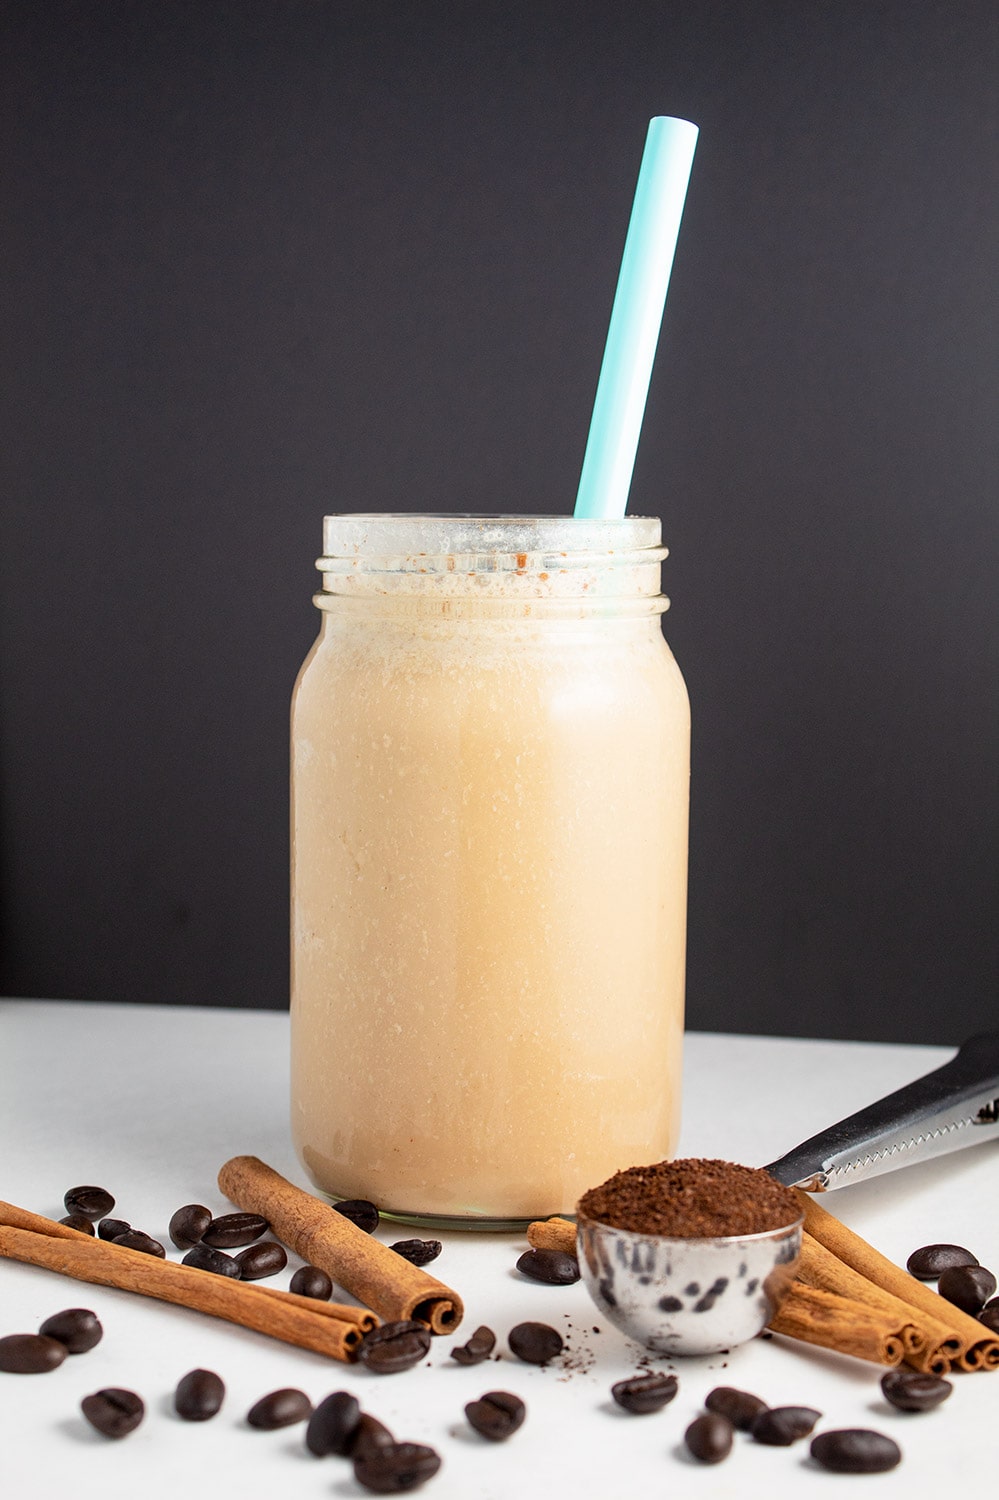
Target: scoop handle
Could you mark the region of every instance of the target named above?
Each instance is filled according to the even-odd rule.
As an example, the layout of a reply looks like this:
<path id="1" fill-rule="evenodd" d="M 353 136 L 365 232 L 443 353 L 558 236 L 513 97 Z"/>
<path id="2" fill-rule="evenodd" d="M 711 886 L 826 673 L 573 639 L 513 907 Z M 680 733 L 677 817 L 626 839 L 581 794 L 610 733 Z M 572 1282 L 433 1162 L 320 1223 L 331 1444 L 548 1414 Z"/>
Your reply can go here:
<path id="1" fill-rule="evenodd" d="M 971 1145 L 999 1139 L 999 1031 L 977 1034 L 965 1042 L 948 1062 L 812 1137 L 765 1167 L 778 1181 L 813 1191 L 827 1190 Z"/>

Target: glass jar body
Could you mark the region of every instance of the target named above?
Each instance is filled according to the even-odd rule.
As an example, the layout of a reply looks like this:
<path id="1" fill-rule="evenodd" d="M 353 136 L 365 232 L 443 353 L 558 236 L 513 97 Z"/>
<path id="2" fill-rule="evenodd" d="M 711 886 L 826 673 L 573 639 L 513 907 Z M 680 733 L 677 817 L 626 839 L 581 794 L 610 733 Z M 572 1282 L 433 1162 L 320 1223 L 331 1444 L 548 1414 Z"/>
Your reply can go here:
<path id="1" fill-rule="evenodd" d="M 506 609 L 472 592 L 439 598 L 363 594 L 324 605 L 322 631 L 297 681 L 293 711 L 292 942 L 293 1133 L 300 1158 L 315 1186 L 333 1197 L 369 1197 L 385 1211 L 419 1221 L 495 1225 L 572 1211 L 580 1194 L 620 1168 L 672 1154 L 679 1126 L 686 899 L 689 718 L 685 688 L 654 612 L 572 603 L 546 615 L 544 597 Z"/>

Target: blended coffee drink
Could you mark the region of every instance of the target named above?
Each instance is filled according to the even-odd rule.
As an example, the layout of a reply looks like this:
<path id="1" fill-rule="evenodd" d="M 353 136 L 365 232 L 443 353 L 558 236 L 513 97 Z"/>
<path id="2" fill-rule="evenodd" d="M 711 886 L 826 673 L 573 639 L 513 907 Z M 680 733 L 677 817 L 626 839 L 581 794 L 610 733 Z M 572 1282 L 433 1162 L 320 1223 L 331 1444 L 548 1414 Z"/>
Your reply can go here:
<path id="1" fill-rule="evenodd" d="M 571 1211 L 584 1189 L 624 1166 L 671 1155 L 679 1126 L 686 904 L 689 713 L 683 680 L 661 632 L 660 522 L 643 518 L 615 519 L 335 516 L 325 521 L 321 632 L 298 678 L 293 709 L 292 944 L 293 1131 L 301 1161 L 317 1188 L 335 1198 L 364 1197 L 403 1217 L 493 1225 Z"/>

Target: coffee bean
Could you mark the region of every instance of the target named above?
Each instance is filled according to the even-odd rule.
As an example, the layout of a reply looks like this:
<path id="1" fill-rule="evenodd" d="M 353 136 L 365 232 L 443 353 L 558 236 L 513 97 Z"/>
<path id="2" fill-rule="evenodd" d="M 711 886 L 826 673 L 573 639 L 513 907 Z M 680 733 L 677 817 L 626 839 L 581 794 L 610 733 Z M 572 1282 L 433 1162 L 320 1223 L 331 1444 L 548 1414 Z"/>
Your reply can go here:
<path id="1" fill-rule="evenodd" d="M 100 1239 L 106 1241 L 112 1241 L 116 1238 L 129 1232 L 132 1227 L 130 1223 L 121 1219 L 108 1217 L 101 1220 L 97 1227 L 97 1234 Z"/>
<path id="2" fill-rule="evenodd" d="M 432 1447 L 403 1441 L 383 1448 L 368 1448 L 354 1459 L 354 1475 L 358 1482 L 375 1493 L 390 1494 L 408 1491 L 418 1487 L 436 1474 L 441 1466 L 441 1459 Z"/>
<path id="3" fill-rule="evenodd" d="M 367 1448 L 382 1448 L 392 1446 L 395 1442 L 394 1436 L 384 1424 L 363 1410 L 350 1442 L 349 1453 L 352 1458 L 356 1458 Z"/>
<path id="4" fill-rule="evenodd" d="M 880 1383 L 885 1398 L 895 1407 L 904 1411 L 918 1412 L 933 1409 L 949 1397 L 954 1386 L 947 1380 L 912 1370 L 893 1369 L 883 1376 Z"/>
<path id="5" fill-rule="evenodd" d="M 996 1278 L 991 1271 L 979 1265 L 969 1265 L 960 1267 L 951 1267 L 941 1273 L 937 1286 L 939 1295 L 971 1316 L 977 1316 L 995 1292 L 997 1285 Z"/>
<path id="6" fill-rule="evenodd" d="M 271 1392 L 258 1400 L 247 1414 L 247 1424 L 259 1430 L 274 1430 L 296 1424 L 311 1416 L 313 1410 L 311 1401 L 305 1393 L 295 1388 L 283 1388 Z"/>
<path id="7" fill-rule="evenodd" d="M 410 1239 L 393 1243 L 389 1248 L 416 1266 L 424 1266 L 438 1257 L 442 1250 L 442 1242 L 434 1240 Z"/>
<path id="8" fill-rule="evenodd" d="M 499 1391 L 489 1391 L 477 1400 L 466 1404 L 464 1409 L 468 1421 L 474 1430 L 489 1441 L 496 1442 L 507 1440 L 522 1424 L 526 1415 L 526 1407 L 521 1398 L 511 1393 Z"/>
<path id="9" fill-rule="evenodd" d="M 687 1428 L 685 1434 L 685 1443 L 692 1456 L 704 1463 L 715 1464 L 725 1459 L 731 1451 L 734 1433 L 733 1424 L 719 1413 L 710 1412 L 696 1418 Z"/>
<path id="10" fill-rule="evenodd" d="M 83 1414 L 94 1428 L 110 1439 L 119 1439 L 131 1432 L 141 1423 L 145 1410 L 143 1401 L 137 1394 L 129 1390 L 118 1388 L 105 1388 L 84 1398 L 81 1403 Z"/>
<path id="11" fill-rule="evenodd" d="M 72 1213 L 60 1219 L 59 1222 L 77 1231 L 91 1236 L 95 1234 L 94 1226 L 90 1219 L 79 1213 Z"/>
<path id="12" fill-rule="evenodd" d="M 258 1239 L 270 1229 L 266 1219 L 257 1214 L 236 1212 L 213 1218 L 201 1237 L 203 1243 L 215 1248 L 225 1250 L 248 1245 Z"/>
<path id="13" fill-rule="evenodd" d="M 677 1396 L 678 1382 L 676 1376 L 651 1372 L 618 1382 L 612 1386 L 611 1393 L 615 1402 L 627 1411 L 637 1414 L 649 1414 L 660 1410 Z"/>
<path id="14" fill-rule="evenodd" d="M 210 1210 L 203 1205 L 192 1203 L 181 1207 L 171 1217 L 168 1228 L 169 1235 L 174 1245 L 180 1250 L 185 1251 L 192 1248 L 199 1243 L 212 1222 L 213 1216 Z"/>
<path id="15" fill-rule="evenodd" d="M 198 1244 L 183 1257 L 181 1264 L 234 1279 L 240 1279 L 240 1268 L 236 1260 L 223 1252 L 203 1244 Z"/>
<path id="16" fill-rule="evenodd" d="M 786 1406 L 777 1408 L 768 1408 L 754 1418 L 748 1430 L 756 1442 L 771 1446 L 788 1446 L 811 1433 L 821 1415 L 819 1411 L 805 1407 Z"/>
<path id="17" fill-rule="evenodd" d="M 221 1408 L 225 1394 L 225 1384 L 214 1371 L 198 1368 L 189 1372 L 178 1381 L 173 1402 L 178 1415 L 186 1421 L 205 1421 L 215 1416 Z"/>
<path id="18" fill-rule="evenodd" d="M 111 1194 L 101 1187 L 86 1185 L 69 1189 L 64 1196 L 64 1203 L 68 1214 L 78 1213 L 92 1221 L 102 1218 L 111 1213 L 115 1205 L 115 1200 Z"/>
<path id="19" fill-rule="evenodd" d="M 68 1353 L 75 1354 L 89 1351 L 99 1343 L 103 1335 L 102 1325 L 92 1311 L 80 1308 L 71 1308 L 50 1316 L 40 1325 L 39 1334 L 56 1339 L 66 1347 Z"/>
<path id="20" fill-rule="evenodd" d="M 124 1234 L 115 1238 L 111 1243 L 115 1245 L 159 1258 L 165 1258 L 165 1248 L 161 1243 L 142 1231 L 131 1229 Z"/>
<path id="21" fill-rule="evenodd" d="M 294 1272 L 290 1282 L 290 1292 L 316 1300 L 328 1301 L 332 1296 L 333 1282 L 326 1272 L 312 1265 L 304 1265 Z"/>
<path id="22" fill-rule="evenodd" d="M 428 1354 L 431 1344 L 431 1334 L 424 1324 L 413 1321 L 402 1320 L 384 1324 L 366 1333 L 356 1351 L 356 1357 L 374 1373 L 385 1374 L 401 1372 L 417 1365 Z"/>
<path id="23" fill-rule="evenodd" d="M 262 1241 L 241 1251 L 235 1258 L 240 1268 L 241 1280 L 252 1281 L 272 1276 L 284 1269 L 287 1264 L 287 1254 L 283 1246 L 274 1241 Z"/>
<path id="24" fill-rule="evenodd" d="M 978 1321 L 991 1331 L 999 1333 L 999 1299 L 993 1299 L 987 1303 L 978 1315 Z"/>
<path id="25" fill-rule="evenodd" d="M 380 1215 L 376 1206 L 368 1200 L 360 1199 L 344 1200 L 332 1205 L 336 1212 L 347 1218 L 365 1232 L 371 1234 L 377 1228 L 380 1221 Z"/>
<path id="26" fill-rule="evenodd" d="M 476 1365 L 488 1359 L 495 1347 L 496 1337 L 491 1329 L 484 1325 L 479 1326 L 463 1346 L 455 1346 L 451 1351 L 451 1358 L 460 1364 L 467 1366 Z"/>
<path id="27" fill-rule="evenodd" d="M 715 1388 L 710 1392 L 705 1400 L 705 1405 L 708 1410 L 727 1417 L 736 1429 L 747 1432 L 757 1416 L 768 1409 L 767 1403 L 755 1395 L 733 1388 L 723 1386 Z"/>
<path id="28" fill-rule="evenodd" d="M 860 1429 L 842 1429 L 825 1432 L 813 1439 L 810 1448 L 811 1457 L 823 1467 L 833 1472 L 852 1473 L 870 1473 L 885 1472 L 897 1466 L 902 1456 L 898 1445 L 890 1438 L 872 1430 Z"/>
<path id="29" fill-rule="evenodd" d="M 547 1249 L 531 1249 L 520 1256 L 516 1263 L 518 1271 L 531 1279 L 551 1285 L 570 1285 L 581 1279 L 577 1257 L 562 1251 Z"/>
<path id="30" fill-rule="evenodd" d="M 60 1340 L 40 1334 L 13 1334 L 0 1338 L 0 1371 L 17 1374 L 45 1373 L 56 1368 L 65 1360 L 67 1353 L 66 1345 Z"/>
<path id="31" fill-rule="evenodd" d="M 561 1353 L 563 1348 L 563 1339 L 556 1329 L 542 1323 L 528 1321 L 515 1326 L 508 1334 L 508 1344 L 515 1356 L 525 1362 L 538 1365 L 544 1365 Z"/>
<path id="32" fill-rule="evenodd" d="M 361 1416 L 360 1405 L 356 1397 L 345 1391 L 338 1391 L 328 1396 L 316 1406 L 309 1420 L 305 1436 L 306 1447 L 317 1457 L 324 1457 L 330 1454 L 345 1456 L 349 1453 Z"/>
<path id="33" fill-rule="evenodd" d="M 960 1246 L 943 1243 L 924 1246 L 912 1252 L 906 1263 L 906 1268 L 910 1274 L 922 1280 L 931 1280 L 936 1278 L 946 1269 L 959 1266 L 978 1265 L 978 1260 L 972 1253 Z"/>

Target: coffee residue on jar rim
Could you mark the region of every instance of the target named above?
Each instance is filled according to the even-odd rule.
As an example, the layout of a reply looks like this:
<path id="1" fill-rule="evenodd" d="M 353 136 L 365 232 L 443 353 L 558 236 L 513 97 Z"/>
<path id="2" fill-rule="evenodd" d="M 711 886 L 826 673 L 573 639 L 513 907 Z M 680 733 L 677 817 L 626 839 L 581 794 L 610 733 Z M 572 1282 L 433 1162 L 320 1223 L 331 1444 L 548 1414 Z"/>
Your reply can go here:
<path id="1" fill-rule="evenodd" d="M 715 1159 L 685 1158 L 622 1170 L 600 1185 L 585 1192 L 576 1209 L 582 1217 L 628 1232 L 676 1238 L 707 1238 L 754 1235 L 790 1227 L 801 1219 L 802 1211 L 794 1191 L 778 1182 L 765 1171 Z"/>

